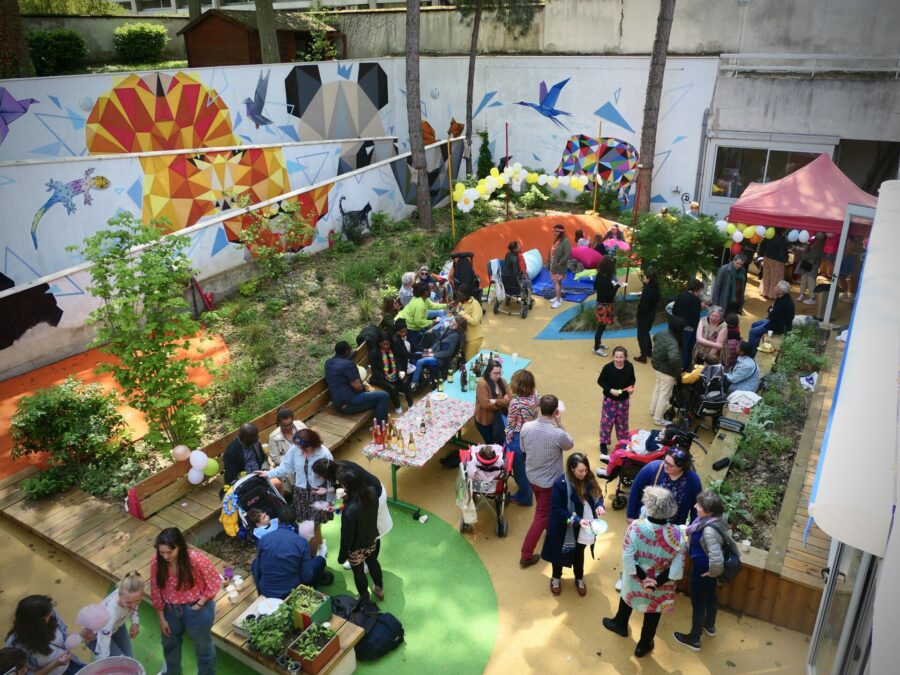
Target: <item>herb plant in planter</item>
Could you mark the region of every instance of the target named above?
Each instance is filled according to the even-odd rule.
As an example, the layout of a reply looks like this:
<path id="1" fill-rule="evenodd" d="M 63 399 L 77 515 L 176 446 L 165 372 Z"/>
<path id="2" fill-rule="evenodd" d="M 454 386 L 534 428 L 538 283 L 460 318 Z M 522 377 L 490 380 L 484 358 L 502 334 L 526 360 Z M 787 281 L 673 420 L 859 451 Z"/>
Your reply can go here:
<path id="1" fill-rule="evenodd" d="M 249 634 L 251 645 L 264 655 L 274 658 L 283 652 L 285 639 L 292 627 L 291 612 L 286 603 L 279 606 L 278 610 L 268 615 L 257 616 L 253 621 L 243 621 L 242 628 Z"/>
<path id="2" fill-rule="evenodd" d="M 331 619 L 332 611 L 332 606 L 330 597 L 319 592 L 308 586 L 300 585 L 291 592 L 285 600 L 285 605 L 289 606 L 293 612 L 294 626 L 298 628 L 306 628 L 315 623 L 322 623 Z"/>
<path id="3" fill-rule="evenodd" d="M 294 659 L 300 662 L 302 671 L 311 675 L 315 675 L 340 651 L 340 644 L 338 636 L 327 624 L 311 624 L 288 648 L 288 654 Z"/>

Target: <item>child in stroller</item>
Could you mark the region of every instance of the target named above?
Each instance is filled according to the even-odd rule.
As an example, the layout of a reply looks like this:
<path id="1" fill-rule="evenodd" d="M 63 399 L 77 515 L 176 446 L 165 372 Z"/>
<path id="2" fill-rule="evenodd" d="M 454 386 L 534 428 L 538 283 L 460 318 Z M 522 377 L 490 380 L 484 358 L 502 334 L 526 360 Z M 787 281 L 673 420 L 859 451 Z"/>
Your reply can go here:
<path id="1" fill-rule="evenodd" d="M 504 507 L 509 502 L 508 479 L 512 472 L 513 453 L 505 453 L 501 445 L 481 445 L 459 450 L 460 466 L 460 484 L 465 485 L 466 492 L 470 495 L 476 509 L 486 505 L 495 512 L 497 519 L 496 532 L 498 536 L 505 537 L 508 531 L 508 522 L 504 517 Z M 464 515 L 460 522 L 460 532 L 471 531 L 471 525 L 467 523 Z"/>
<path id="2" fill-rule="evenodd" d="M 677 425 L 689 425 L 695 422 L 692 431 L 696 432 L 700 428 L 716 430 L 724 408 L 727 403 L 725 371 L 721 364 L 709 364 L 704 366 L 698 378 L 688 383 L 685 378 L 674 387 L 669 408 L 663 417 Z M 705 417 L 712 417 L 712 424 L 708 426 L 702 423 Z"/>
<path id="3" fill-rule="evenodd" d="M 235 495 L 240 528 L 245 534 L 252 531 L 254 526 L 249 520 L 248 512 L 254 509 L 266 514 L 270 519 L 275 519 L 287 504 L 284 498 L 269 478 L 263 475 L 251 473 L 236 481 L 225 500 L 229 500 L 231 494 Z"/>

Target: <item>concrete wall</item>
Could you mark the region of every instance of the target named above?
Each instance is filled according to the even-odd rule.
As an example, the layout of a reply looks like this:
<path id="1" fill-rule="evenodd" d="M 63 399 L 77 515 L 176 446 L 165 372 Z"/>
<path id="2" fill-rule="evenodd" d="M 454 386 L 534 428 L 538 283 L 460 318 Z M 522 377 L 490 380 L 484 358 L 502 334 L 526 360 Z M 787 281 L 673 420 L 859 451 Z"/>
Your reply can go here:
<path id="1" fill-rule="evenodd" d="M 187 17 L 157 17 L 145 16 L 137 17 L 119 16 L 97 17 L 49 16 L 24 15 L 22 19 L 26 31 L 64 28 L 74 30 L 84 39 L 87 52 L 86 63 L 101 63 L 119 60 L 113 45 L 114 30 L 122 25 L 135 22 L 159 24 L 165 26 L 169 37 L 164 53 L 165 59 L 186 59 L 184 40 L 176 33 L 188 23 Z"/>

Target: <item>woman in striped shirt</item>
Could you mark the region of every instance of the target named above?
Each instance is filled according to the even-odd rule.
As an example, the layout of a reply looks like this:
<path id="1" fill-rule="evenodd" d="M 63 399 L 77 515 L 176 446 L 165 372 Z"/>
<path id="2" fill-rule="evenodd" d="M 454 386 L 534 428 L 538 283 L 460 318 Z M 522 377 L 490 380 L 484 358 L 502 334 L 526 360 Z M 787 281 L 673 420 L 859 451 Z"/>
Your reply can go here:
<path id="1" fill-rule="evenodd" d="M 540 396 L 537 392 L 533 374 L 522 368 L 514 373 L 510 382 L 510 389 L 513 396 L 510 401 L 507 416 L 506 439 L 508 451 L 514 452 L 513 470 L 518 490 L 509 500 L 514 503 L 525 506 L 531 506 L 533 499 L 533 493 L 527 477 L 525 466 L 525 457 L 520 445 L 520 432 L 523 424 L 537 418 Z"/>
<path id="2" fill-rule="evenodd" d="M 221 587 L 221 579 L 213 564 L 205 554 L 196 549 L 189 549 L 182 533 L 176 527 L 161 530 L 155 541 L 156 555 L 150 565 L 151 601 L 158 613 L 164 653 L 166 675 L 182 675 L 181 661 L 182 643 L 186 632 L 194 643 L 198 675 L 214 675 L 216 671 L 216 652 L 212 640 L 211 631 L 215 618 L 215 598 Z"/>

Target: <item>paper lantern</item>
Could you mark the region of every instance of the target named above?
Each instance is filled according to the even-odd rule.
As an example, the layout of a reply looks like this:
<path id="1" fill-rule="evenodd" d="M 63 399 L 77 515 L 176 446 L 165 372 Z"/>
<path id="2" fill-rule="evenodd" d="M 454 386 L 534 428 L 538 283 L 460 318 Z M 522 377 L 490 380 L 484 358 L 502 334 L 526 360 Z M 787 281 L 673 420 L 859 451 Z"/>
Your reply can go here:
<path id="1" fill-rule="evenodd" d="M 717 228 L 720 232 L 724 232 L 727 229 L 728 225 L 727 221 L 723 220 L 718 220 L 715 224 Z"/>
<path id="2" fill-rule="evenodd" d="M 788 241 L 793 243 L 797 241 L 799 237 L 799 232 L 796 230 L 790 230 L 790 231 L 787 236 Z"/>
<path id="3" fill-rule="evenodd" d="M 766 239 L 770 239 L 774 238 L 775 234 L 775 229 L 774 227 L 770 227 L 766 229 L 765 233 L 765 237 Z"/>
<path id="4" fill-rule="evenodd" d="M 736 225 L 732 223 L 728 223 L 726 226 L 726 230 L 727 234 L 731 235 L 732 234 L 737 230 Z"/>
<path id="5" fill-rule="evenodd" d="M 742 251 L 742 247 L 741 243 L 732 243 L 730 249 L 732 255 L 737 255 L 741 253 Z"/>
<path id="6" fill-rule="evenodd" d="M 764 237 L 766 232 L 766 228 L 764 226 L 758 225 L 755 229 L 756 234 L 760 237 Z"/>
<path id="7" fill-rule="evenodd" d="M 743 235 L 745 239 L 749 239 L 753 237 L 756 232 L 754 226 L 746 226 L 743 230 Z"/>
<path id="8" fill-rule="evenodd" d="M 743 233 L 737 230 L 732 233 L 732 240 L 737 243 L 739 243 L 743 241 L 744 237 Z"/>
<path id="9" fill-rule="evenodd" d="M 187 446 L 183 445 L 177 445 L 172 450 L 172 456 L 175 461 L 183 461 L 187 460 L 190 456 L 191 451 Z"/>
<path id="10" fill-rule="evenodd" d="M 490 176 L 495 178 L 499 176 L 500 174 L 499 170 L 495 167 L 490 170 Z"/>
<path id="11" fill-rule="evenodd" d="M 798 241 L 805 244 L 809 241 L 810 237 L 810 233 L 808 231 L 804 230 L 799 233 L 798 237 Z"/>
<path id="12" fill-rule="evenodd" d="M 197 485 L 202 483 L 204 479 L 204 475 L 202 469 L 193 468 L 188 471 L 187 478 L 190 484 Z"/>
<path id="13" fill-rule="evenodd" d="M 190 453 L 190 464 L 192 468 L 202 471 L 206 466 L 209 461 L 208 456 L 202 450 L 195 450 Z"/>
<path id="14" fill-rule="evenodd" d="M 206 466 L 202 471 L 205 476 L 210 477 L 217 475 L 220 469 L 219 464 L 217 460 L 213 458 L 209 458 L 208 462 Z"/>

